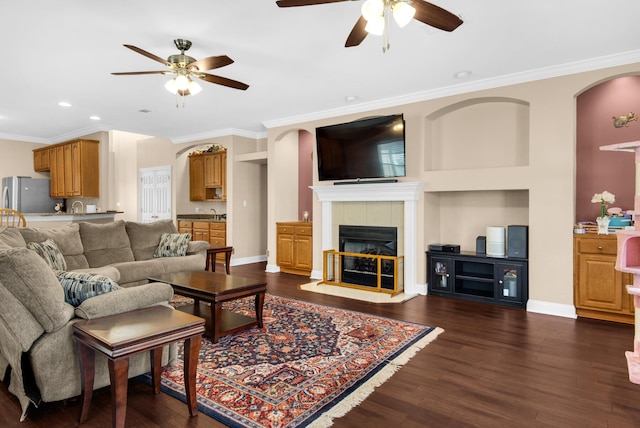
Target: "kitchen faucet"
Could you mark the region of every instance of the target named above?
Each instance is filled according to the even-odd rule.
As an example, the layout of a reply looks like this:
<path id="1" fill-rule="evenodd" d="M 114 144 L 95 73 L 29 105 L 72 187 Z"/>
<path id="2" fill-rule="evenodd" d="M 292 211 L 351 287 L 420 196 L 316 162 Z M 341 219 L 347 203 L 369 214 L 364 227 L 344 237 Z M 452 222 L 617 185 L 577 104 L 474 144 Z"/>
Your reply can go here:
<path id="1" fill-rule="evenodd" d="M 75 201 L 74 201 L 71 207 L 71 209 L 72 213 L 76 213 L 75 206 L 78 202 L 80 204 L 81 208 L 81 209 L 80 213 L 84 212 L 84 205 L 82 201 L 77 200 Z"/>

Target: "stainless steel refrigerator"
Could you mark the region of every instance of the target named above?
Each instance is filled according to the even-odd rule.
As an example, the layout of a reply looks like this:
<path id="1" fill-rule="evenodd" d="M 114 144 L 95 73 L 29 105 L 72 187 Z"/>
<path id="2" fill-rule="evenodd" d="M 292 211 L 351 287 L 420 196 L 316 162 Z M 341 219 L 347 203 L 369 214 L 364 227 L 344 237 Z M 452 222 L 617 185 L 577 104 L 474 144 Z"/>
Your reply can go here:
<path id="1" fill-rule="evenodd" d="M 55 212 L 55 205 L 63 201 L 62 199 L 55 199 L 50 197 L 50 179 L 34 178 L 21 176 L 3 177 L 2 182 L 3 193 L 2 194 L 2 207 L 14 209 L 23 213 L 50 213 Z"/>

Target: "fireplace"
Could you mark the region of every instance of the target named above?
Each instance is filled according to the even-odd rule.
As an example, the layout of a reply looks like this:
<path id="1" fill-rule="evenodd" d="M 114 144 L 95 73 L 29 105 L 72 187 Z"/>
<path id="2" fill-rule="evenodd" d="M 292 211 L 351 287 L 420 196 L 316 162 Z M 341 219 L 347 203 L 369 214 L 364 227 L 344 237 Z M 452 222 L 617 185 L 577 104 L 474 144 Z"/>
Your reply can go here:
<path id="1" fill-rule="evenodd" d="M 334 218 L 339 216 L 333 212 L 333 204 L 360 202 L 403 202 L 402 220 L 393 226 L 399 227 L 398 231 L 403 241 L 398 243 L 398 281 L 403 285 L 397 289 L 410 294 L 426 294 L 426 283 L 417 284 L 418 271 L 423 272 L 425 267 L 418 262 L 418 243 L 417 222 L 418 202 L 422 193 L 423 183 L 417 182 L 379 183 L 371 182 L 366 184 L 325 185 L 312 187 L 321 203 L 321 246 L 323 253 L 339 249 L 338 236 L 338 225 L 348 222 L 334 222 Z M 312 278 L 323 278 L 324 272 L 325 259 L 323 257 L 323 269 L 319 271 L 312 271 Z M 366 213 L 363 217 L 363 225 L 367 222 Z M 340 272 L 331 272 L 335 275 Z"/>
<path id="2" fill-rule="evenodd" d="M 366 254 L 388 256 L 397 256 L 397 227 L 371 226 L 339 225 L 339 251 L 345 253 Z M 378 263 L 377 259 L 358 256 L 341 255 L 342 270 L 341 274 L 342 282 L 367 287 L 377 287 Z M 381 289 L 394 290 L 394 260 L 382 259 L 380 263 Z"/>

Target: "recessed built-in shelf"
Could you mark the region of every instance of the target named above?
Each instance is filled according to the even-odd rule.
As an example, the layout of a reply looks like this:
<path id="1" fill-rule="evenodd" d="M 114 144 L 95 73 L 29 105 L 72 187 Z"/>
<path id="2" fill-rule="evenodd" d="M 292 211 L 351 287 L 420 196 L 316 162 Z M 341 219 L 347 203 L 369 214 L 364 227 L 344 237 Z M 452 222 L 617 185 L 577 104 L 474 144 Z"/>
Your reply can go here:
<path id="1" fill-rule="evenodd" d="M 267 151 L 261 151 L 259 152 L 244 153 L 236 156 L 236 160 L 239 162 L 248 162 L 262 164 L 267 164 Z"/>
<path id="2" fill-rule="evenodd" d="M 509 168 L 529 165 L 529 144 L 530 108 L 528 103 L 519 99 L 491 97 L 469 100 L 448 106 L 433 113 L 425 119 L 425 156 L 424 163 L 426 171 L 473 170 L 480 168 Z"/>

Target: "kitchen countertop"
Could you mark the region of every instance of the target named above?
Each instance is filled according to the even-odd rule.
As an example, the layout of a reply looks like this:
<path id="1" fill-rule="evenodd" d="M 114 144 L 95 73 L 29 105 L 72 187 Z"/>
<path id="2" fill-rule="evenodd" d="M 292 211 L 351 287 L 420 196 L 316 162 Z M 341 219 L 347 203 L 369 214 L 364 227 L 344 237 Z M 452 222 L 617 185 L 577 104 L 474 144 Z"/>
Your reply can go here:
<path id="1" fill-rule="evenodd" d="M 69 222 L 92 221 L 96 220 L 99 221 L 106 219 L 113 221 L 115 214 L 122 214 L 124 211 L 108 211 L 110 212 L 100 211 L 102 212 L 90 213 L 23 213 L 28 225 L 30 225 L 35 222 Z"/>
<path id="2" fill-rule="evenodd" d="M 177 216 L 177 220 L 192 221 L 199 221 L 222 222 L 226 222 L 226 218 L 221 217 L 224 215 L 226 217 L 226 214 L 178 214 Z"/>

